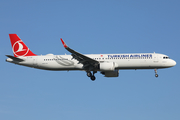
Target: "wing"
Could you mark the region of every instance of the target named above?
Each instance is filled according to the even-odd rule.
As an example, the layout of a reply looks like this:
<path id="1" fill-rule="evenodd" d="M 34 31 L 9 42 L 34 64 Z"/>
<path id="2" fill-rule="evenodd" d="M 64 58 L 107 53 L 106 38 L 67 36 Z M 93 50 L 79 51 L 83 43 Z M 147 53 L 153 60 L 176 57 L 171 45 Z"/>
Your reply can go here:
<path id="1" fill-rule="evenodd" d="M 73 54 L 71 54 L 73 58 L 74 59 L 75 59 L 79 61 L 79 63 L 82 63 L 84 68 L 84 69 L 91 70 L 89 71 L 96 69 L 99 63 L 99 62 L 95 60 L 80 53 L 75 51 L 75 50 L 72 49 L 68 47 L 66 43 L 64 42 L 62 38 L 61 39 L 62 43 L 65 49 L 69 51 L 69 52 Z"/>

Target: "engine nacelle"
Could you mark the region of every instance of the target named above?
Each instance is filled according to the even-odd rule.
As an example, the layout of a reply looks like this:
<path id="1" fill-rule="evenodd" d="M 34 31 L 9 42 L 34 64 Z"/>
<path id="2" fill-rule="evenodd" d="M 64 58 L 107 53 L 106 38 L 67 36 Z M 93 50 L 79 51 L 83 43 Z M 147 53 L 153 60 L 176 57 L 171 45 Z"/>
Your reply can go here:
<path id="1" fill-rule="evenodd" d="M 100 63 L 99 66 L 100 71 L 114 71 L 115 69 L 115 63 L 113 62 L 102 62 L 104 63 Z"/>
<path id="2" fill-rule="evenodd" d="M 119 75 L 119 71 L 117 70 L 113 71 L 109 71 L 101 72 L 101 73 L 106 76 L 103 77 L 118 77 Z"/>

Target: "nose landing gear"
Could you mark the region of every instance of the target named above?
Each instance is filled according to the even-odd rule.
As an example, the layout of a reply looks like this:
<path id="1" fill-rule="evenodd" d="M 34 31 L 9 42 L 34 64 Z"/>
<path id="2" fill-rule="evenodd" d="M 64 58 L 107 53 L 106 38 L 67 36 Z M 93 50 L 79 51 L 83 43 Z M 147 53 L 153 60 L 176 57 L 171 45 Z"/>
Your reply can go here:
<path id="1" fill-rule="evenodd" d="M 95 73 L 97 73 L 97 71 L 93 71 L 93 74 L 89 71 L 87 71 L 87 76 L 91 78 L 92 82 L 93 81 L 97 78 L 94 76 Z"/>
<path id="2" fill-rule="evenodd" d="M 158 69 L 154 69 L 155 73 L 155 77 L 157 78 L 158 77 L 157 70 Z"/>

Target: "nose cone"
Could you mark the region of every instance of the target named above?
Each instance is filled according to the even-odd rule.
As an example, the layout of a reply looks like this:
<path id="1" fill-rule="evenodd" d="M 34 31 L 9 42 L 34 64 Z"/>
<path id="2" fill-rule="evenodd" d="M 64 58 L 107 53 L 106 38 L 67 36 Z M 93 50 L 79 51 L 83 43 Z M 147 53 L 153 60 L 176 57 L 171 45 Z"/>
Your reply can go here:
<path id="1" fill-rule="evenodd" d="M 175 66 L 176 65 L 176 61 L 172 60 L 171 63 L 172 66 Z"/>
<path id="2" fill-rule="evenodd" d="M 177 65 L 176 64 L 176 61 L 173 60 L 173 66 Z"/>

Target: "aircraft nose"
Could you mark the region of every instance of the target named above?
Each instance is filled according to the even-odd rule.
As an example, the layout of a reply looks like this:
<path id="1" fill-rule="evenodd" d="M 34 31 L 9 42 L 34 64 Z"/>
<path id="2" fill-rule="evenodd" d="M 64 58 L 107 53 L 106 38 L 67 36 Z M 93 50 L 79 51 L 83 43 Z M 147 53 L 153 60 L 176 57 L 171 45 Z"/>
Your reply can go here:
<path id="1" fill-rule="evenodd" d="M 172 66 L 175 66 L 176 65 L 176 61 L 172 60 L 171 62 Z"/>

